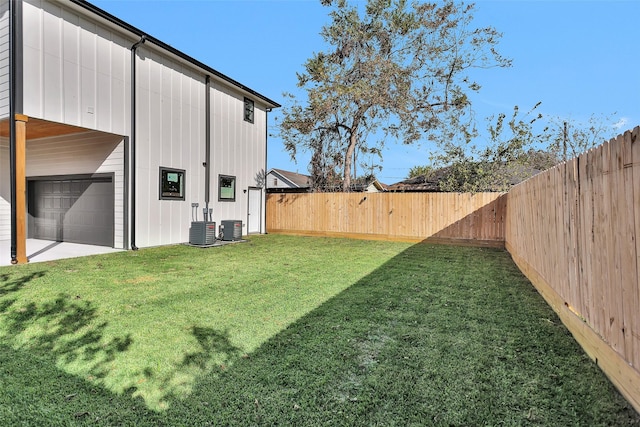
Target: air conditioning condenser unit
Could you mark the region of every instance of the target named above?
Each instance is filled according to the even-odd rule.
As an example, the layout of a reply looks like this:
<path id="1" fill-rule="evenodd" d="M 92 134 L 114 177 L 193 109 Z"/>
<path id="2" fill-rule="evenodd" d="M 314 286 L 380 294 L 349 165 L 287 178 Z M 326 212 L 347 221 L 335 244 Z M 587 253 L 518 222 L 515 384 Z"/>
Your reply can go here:
<path id="1" fill-rule="evenodd" d="M 223 241 L 234 241 L 242 239 L 242 221 L 238 220 L 222 220 L 220 233 Z"/>
<path id="2" fill-rule="evenodd" d="M 208 221 L 195 221 L 191 223 L 191 227 L 189 230 L 189 243 L 192 245 L 214 245 L 216 238 L 216 223 Z"/>

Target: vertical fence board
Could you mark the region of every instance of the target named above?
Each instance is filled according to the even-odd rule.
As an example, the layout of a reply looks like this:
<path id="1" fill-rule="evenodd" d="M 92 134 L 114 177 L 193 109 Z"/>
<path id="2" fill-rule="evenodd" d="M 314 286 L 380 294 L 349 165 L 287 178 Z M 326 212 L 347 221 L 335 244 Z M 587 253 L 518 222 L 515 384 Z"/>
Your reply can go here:
<path id="1" fill-rule="evenodd" d="M 602 225 L 602 244 L 598 249 L 599 256 L 603 267 L 603 275 L 600 277 L 603 282 L 603 322 L 602 336 L 613 348 L 611 328 L 614 318 L 611 307 L 612 278 L 615 274 L 612 259 L 607 255 L 611 253 L 613 249 L 611 231 L 611 188 L 610 151 L 609 142 L 603 144 L 601 152 L 602 178 L 602 203 L 600 220 Z"/>
<path id="2" fill-rule="evenodd" d="M 633 162 L 631 148 L 631 132 L 625 132 L 621 142 L 621 150 L 620 163 L 621 171 L 619 179 L 620 188 L 618 189 L 620 202 L 619 208 L 620 222 L 620 238 L 619 245 L 621 276 L 623 320 L 622 329 L 626 360 L 633 361 L 634 350 L 632 318 L 639 308 L 635 305 L 635 296 L 634 281 L 636 277 L 635 234 L 633 192 Z"/>
<path id="3" fill-rule="evenodd" d="M 558 269 L 566 269 L 566 280 L 564 283 L 564 290 L 563 294 L 567 300 L 573 302 L 570 308 L 577 310 L 577 303 L 576 277 L 575 264 L 576 260 L 574 248 L 576 229 L 576 214 L 574 205 L 576 189 L 575 164 L 575 160 L 573 159 L 567 162 L 565 166 L 565 179 L 564 186 L 565 190 L 564 205 L 564 219 L 565 229 L 563 233 L 564 247 L 558 265 Z"/>
<path id="4" fill-rule="evenodd" d="M 560 166 L 556 181 L 552 183 L 546 190 L 545 194 L 555 195 L 555 198 L 559 201 L 557 205 L 559 208 L 557 214 L 557 219 L 555 227 L 552 225 L 555 236 L 548 233 L 547 247 L 552 248 L 553 263 L 548 264 L 554 267 L 546 272 L 549 276 L 554 276 L 561 275 L 560 271 L 566 269 L 565 280 L 558 283 L 558 293 L 565 298 L 569 298 L 569 284 L 570 276 L 568 273 L 569 264 L 567 259 L 570 253 L 570 236 L 571 232 L 570 213 L 570 203 L 571 183 L 570 168 L 569 163 L 565 162 Z M 542 258 L 539 262 L 543 263 Z"/>
<path id="5" fill-rule="evenodd" d="M 630 334 L 634 344 L 634 356 L 631 362 L 635 368 L 640 370 L 640 314 L 640 286 L 638 278 L 640 278 L 640 127 L 636 127 L 632 132 L 630 136 L 631 153 L 632 161 L 632 184 L 633 192 L 634 224 L 635 255 L 636 267 L 636 280 L 630 284 L 632 289 L 634 306 L 633 310 L 633 314 L 630 322 L 631 328 Z"/>
<path id="6" fill-rule="evenodd" d="M 605 211 L 607 207 L 605 201 L 605 181 L 604 156 L 605 146 L 601 145 L 596 152 L 595 162 L 597 174 L 596 181 L 597 190 L 595 194 L 597 202 L 595 205 L 595 223 L 594 227 L 595 243 L 593 247 L 594 253 L 594 259 L 598 260 L 594 270 L 596 285 L 595 291 L 596 293 L 597 318 L 598 326 L 596 330 L 606 341 L 608 338 L 604 336 L 606 327 L 608 323 L 606 303 L 606 291 L 608 287 L 608 273 L 606 260 L 602 260 L 603 253 L 606 249 L 607 234 L 605 230 L 606 228 L 606 215 Z"/>
<path id="7" fill-rule="evenodd" d="M 620 220 L 619 209 L 619 179 L 621 172 L 619 167 L 620 151 L 620 138 L 609 142 L 609 173 L 607 176 L 609 181 L 607 195 L 610 207 L 608 228 L 609 232 L 609 239 L 607 239 L 607 252 L 605 255 L 609 262 L 609 285 L 608 290 L 609 326 L 609 338 L 613 348 L 620 354 L 624 354 L 624 339 L 622 333 L 623 321 L 622 302 L 620 298 L 622 296 L 619 242 L 621 238 L 620 233 L 621 227 L 618 221 Z"/>
<path id="8" fill-rule="evenodd" d="M 582 213 L 580 210 L 580 203 L 581 177 L 579 173 L 579 169 L 580 159 L 577 158 L 572 160 L 573 190 L 571 197 L 571 204 L 573 225 L 571 229 L 571 243 L 570 247 L 571 251 L 569 255 L 570 263 L 570 273 L 572 276 L 570 280 L 570 284 L 572 291 L 572 298 L 575 303 L 576 311 L 583 312 L 583 290 L 581 286 L 581 275 L 579 267 L 580 241 L 580 235 L 582 224 Z"/>
<path id="9" fill-rule="evenodd" d="M 579 281 L 578 286 L 581 286 L 581 300 L 578 309 L 584 319 L 589 323 L 593 323 L 593 276 L 592 272 L 593 250 L 592 243 L 593 245 L 593 207 L 592 203 L 593 193 L 593 188 L 592 169 L 589 164 L 593 160 L 592 151 L 588 151 L 579 164 L 580 190 L 578 195 L 579 199 L 579 209 L 581 221 L 581 225 L 578 229 L 579 249 L 581 256 L 578 257 Z"/>

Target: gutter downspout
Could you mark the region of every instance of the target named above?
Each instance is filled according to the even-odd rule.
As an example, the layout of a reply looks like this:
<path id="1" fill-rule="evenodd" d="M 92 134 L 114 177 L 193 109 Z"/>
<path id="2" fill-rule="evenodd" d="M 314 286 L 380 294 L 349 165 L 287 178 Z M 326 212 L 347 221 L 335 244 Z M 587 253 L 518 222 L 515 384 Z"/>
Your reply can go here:
<path id="1" fill-rule="evenodd" d="M 131 135 L 130 139 L 131 161 L 130 175 L 131 189 L 131 229 L 130 227 L 131 235 L 130 242 L 132 251 L 139 250 L 135 243 L 136 229 L 136 52 L 138 47 L 146 42 L 146 35 L 142 35 L 139 41 L 134 44 L 131 48 Z"/>
<path id="2" fill-rule="evenodd" d="M 204 162 L 205 170 L 205 207 L 208 213 L 210 198 L 210 182 L 211 160 L 211 124 L 210 115 L 211 111 L 210 100 L 210 76 L 206 74 L 205 83 L 205 104 L 205 164 Z M 204 219 L 206 223 L 207 218 L 206 214 Z"/>

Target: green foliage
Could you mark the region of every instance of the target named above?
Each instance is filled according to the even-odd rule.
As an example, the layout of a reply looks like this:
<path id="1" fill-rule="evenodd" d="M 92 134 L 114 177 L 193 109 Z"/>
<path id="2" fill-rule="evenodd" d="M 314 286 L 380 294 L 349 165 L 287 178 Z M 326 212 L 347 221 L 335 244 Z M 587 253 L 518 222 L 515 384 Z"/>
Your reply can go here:
<path id="1" fill-rule="evenodd" d="M 429 176 L 433 173 L 434 169 L 432 166 L 428 165 L 423 165 L 425 166 L 415 166 L 410 169 L 407 178 L 412 178 L 420 176 Z"/>
<path id="2" fill-rule="evenodd" d="M 100 426 L 407 425 L 462 426 L 480 425 L 627 426 L 640 424 L 640 418 L 584 352 L 503 250 L 399 243 L 270 235 L 253 237 L 249 243 L 208 250 L 179 246 L 0 269 L 0 424 L 28 426 L 96 425 Z"/>
<path id="3" fill-rule="evenodd" d="M 511 186 L 541 171 L 551 168 L 564 159 L 574 157 L 614 136 L 613 116 L 603 116 L 593 115 L 585 122 L 563 119 L 558 117 L 546 118 L 538 111 L 541 103 L 537 103 L 531 110 L 523 115 L 516 105 L 511 116 L 501 113 L 488 119 L 487 133 L 490 137 L 481 150 L 471 143 L 478 134 L 449 135 L 450 138 L 441 144 L 441 151 L 432 156 L 432 161 L 442 169 L 437 169 L 441 191 L 466 192 L 491 191 L 508 191 Z M 414 167 L 410 172 L 414 170 L 417 176 L 422 167 Z"/>
<path id="4" fill-rule="evenodd" d="M 441 190 L 454 192 L 507 191 L 513 184 L 521 181 L 536 172 L 530 159 L 535 159 L 538 164 L 543 156 L 534 148 L 534 144 L 543 144 L 548 137 L 547 128 L 539 129 L 538 125 L 543 116 L 538 111 L 540 102 L 523 115 L 517 105 L 510 116 L 502 113 L 488 119 L 488 128 L 489 142 L 481 149 L 471 144 L 471 138 L 476 135 L 465 135 L 463 141 L 455 137 L 441 145 L 443 150 L 433 157 L 438 164 L 447 165 L 447 171 L 440 183 Z"/>
<path id="5" fill-rule="evenodd" d="M 330 13 L 331 23 L 322 28 L 321 33 L 330 50 L 316 53 L 305 63 L 305 71 L 298 74 L 298 86 L 306 92 L 307 98 L 304 102 L 289 96 L 290 104 L 283 109 L 284 118 L 280 128 L 285 147 L 294 159 L 299 150 L 313 152 L 310 170 L 315 182 L 321 182 L 328 176 L 341 176 L 344 190 L 349 188 L 354 152 L 380 154 L 384 139 L 393 139 L 409 145 L 424 138 L 435 140 L 444 132 L 468 132 L 470 103 L 467 93 L 479 90 L 480 85 L 468 78 L 466 72 L 474 67 L 509 66 L 510 62 L 498 54 L 496 47 L 501 36 L 494 28 L 471 28 L 473 7 L 453 2 L 411 3 L 406 1 L 368 0 L 363 15 L 357 6 L 343 0 L 324 0 L 323 5 L 333 8 Z M 382 134 L 380 141 L 369 141 L 368 136 Z"/>
<path id="6" fill-rule="evenodd" d="M 616 136 L 614 123 L 615 117 L 615 113 L 610 115 L 603 115 L 593 114 L 585 121 L 581 121 L 569 118 L 565 118 L 555 117 L 551 119 L 550 128 L 551 143 L 549 149 L 552 152 L 556 153 L 557 157 L 564 160 L 570 159 L 576 157 L 582 153 Z"/>

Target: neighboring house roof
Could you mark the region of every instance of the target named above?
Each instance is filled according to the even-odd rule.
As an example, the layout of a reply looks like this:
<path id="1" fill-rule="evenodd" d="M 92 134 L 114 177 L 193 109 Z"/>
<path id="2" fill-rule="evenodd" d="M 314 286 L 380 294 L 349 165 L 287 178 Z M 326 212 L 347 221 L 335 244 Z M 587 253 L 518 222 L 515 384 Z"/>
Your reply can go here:
<path id="1" fill-rule="evenodd" d="M 139 29 L 127 23 L 92 4 L 84 0 L 70 0 L 70 5 L 75 5 L 91 12 L 107 21 L 125 31 L 131 33 L 139 39 L 145 37 L 145 44 L 149 43 L 153 44 L 183 60 L 188 62 L 217 78 L 255 97 L 265 103 L 268 109 L 281 107 L 281 105 L 274 101 L 245 86 L 233 79 L 163 42 L 151 36 Z"/>
<path id="2" fill-rule="evenodd" d="M 305 175 L 280 169 L 272 168 L 267 175 L 267 189 L 271 192 L 298 192 L 311 190 L 311 176 Z M 364 178 L 359 178 L 358 181 L 351 184 L 350 191 L 355 192 L 382 192 L 387 191 L 388 186 L 380 182 L 375 178 L 364 180 Z M 336 185 L 335 187 L 325 188 L 320 191 L 342 191 L 342 185 Z M 274 178 L 278 180 L 278 184 L 274 184 Z"/>
<path id="3" fill-rule="evenodd" d="M 354 192 L 381 192 L 388 191 L 388 185 L 381 183 L 375 178 L 357 178 L 356 181 L 351 183 L 349 191 Z M 328 186 L 323 188 L 324 191 L 331 192 L 343 192 L 343 185 L 338 183 L 332 186 Z"/>
<path id="4" fill-rule="evenodd" d="M 399 192 L 441 192 L 440 182 L 448 177 L 451 171 L 451 167 L 447 166 L 436 170 L 426 175 L 422 175 L 404 180 L 388 186 L 388 191 Z M 541 170 L 523 165 L 515 164 L 513 165 L 503 166 L 498 169 L 501 177 L 508 185 L 513 186 L 541 172 Z M 502 186 L 500 182 L 491 184 L 491 188 L 482 191 L 499 191 Z"/>
<path id="5" fill-rule="evenodd" d="M 387 185 L 381 183 L 376 179 L 374 178 L 365 182 L 355 183 L 351 185 L 351 191 L 356 192 L 382 192 L 387 191 Z"/>
<path id="6" fill-rule="evenodd" d="M 517 164 L 511 166 L 508 170 L 509 175 L 508 179 L 511 186 L 516 185 L 536 175 L 543 171 L 534 167 L 523 165 Z"/>
<path id="7" fill-rule="evenodd" d="M 291 188 L 311 188 L 311 178 L 310 176 L 284 170 L 280 169 L 272 168 L 267 175 L 275 176 L 282 180 L 282 182 Z M 270 182 L 268 179 L 267 184 L 267 188 L 270 188 Z"/>
<path id="8" fill-rule="evenodd" d="M 440 192 L 440 180 L 444 177 L 448 170 L 445 168 L 434 171 L 427 175 L 420 175 L 416 177 L 409 178 L 400 182 L 392 184 L 388 186 L 388 191 L 397 192 Z"/>
<path id="9" fill-rule="evenodd" d="M 388 191 L 388 188 L 389 186 L 385 184 L 380 182 L 376 179 L 368 185 L 370 186 L 368 187 L 374 187 L 377 191 L 381 192 Z M 373 190 L 369 191 L 372 192 Z"/>

